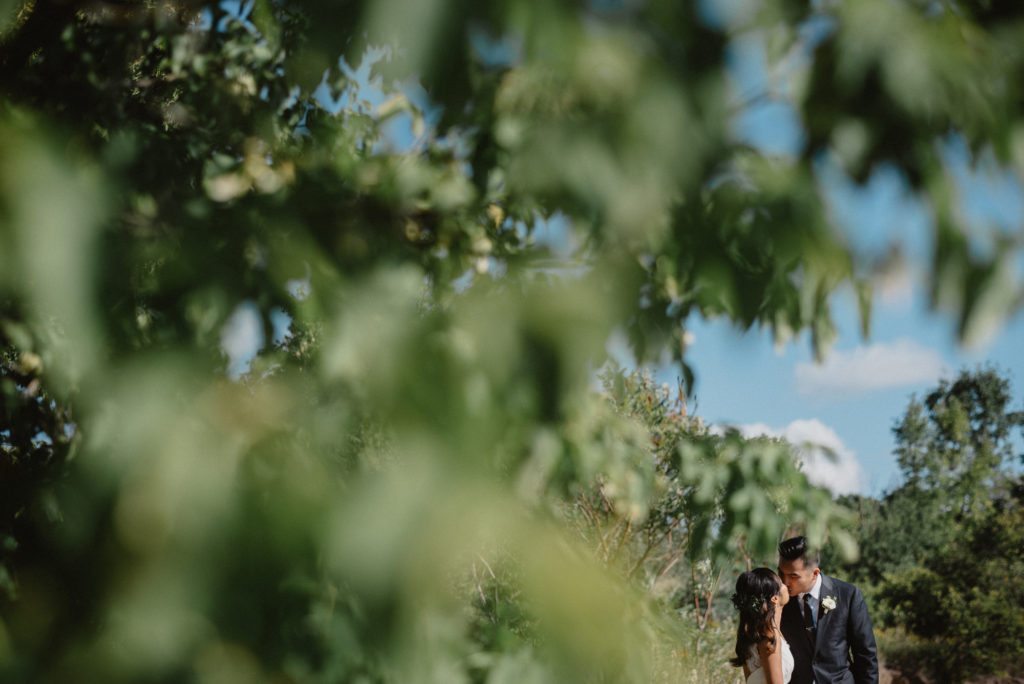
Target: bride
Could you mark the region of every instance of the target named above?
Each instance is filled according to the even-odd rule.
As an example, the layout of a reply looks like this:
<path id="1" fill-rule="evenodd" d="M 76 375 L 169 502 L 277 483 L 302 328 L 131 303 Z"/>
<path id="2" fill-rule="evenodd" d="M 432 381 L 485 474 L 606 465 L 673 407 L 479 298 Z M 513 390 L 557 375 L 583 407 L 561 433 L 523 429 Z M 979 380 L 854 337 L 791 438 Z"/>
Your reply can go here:
<path id="1" fill-rule="evenodd" d="M 790 681 L 795 663 L 789 645 L 782 636 L 779 627 L 782 609 L 789 599 L 788 590 L 779 577 L 768 568 L 758 568 L 742 573 L 738 579 L 732 601 L 739 610 L 739 623 L 735 650 L 737 657 L 729 661 L 735 666 L 743 668 L 747 684 L 784 684 Z"/>

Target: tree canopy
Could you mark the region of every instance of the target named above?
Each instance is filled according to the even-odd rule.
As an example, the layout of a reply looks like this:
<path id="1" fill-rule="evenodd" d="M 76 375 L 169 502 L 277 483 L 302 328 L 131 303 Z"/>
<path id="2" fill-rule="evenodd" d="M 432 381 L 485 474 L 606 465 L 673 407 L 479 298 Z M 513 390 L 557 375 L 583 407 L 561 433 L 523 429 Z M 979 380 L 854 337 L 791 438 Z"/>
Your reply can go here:
<path id="1" fill-rule="evenodd" d="M 767 557 L 787 523 L 849 546 L 840 511 L 798 472 L 784 446 L 716 435 L 628 402 L 668 400 L 619 372 L 601 395 L 593 390 L 612 333 L 625 333 L 639 361 L 672 358 L 691 397 L 696 379 L 685 352 L 691 317 L 726 317 L 741 328 L 766 327 L 780 344 L 806 335 L 820 356 L 836 336 L 829 303 L 838 292 L 855 291 L 867 334 L 874 284 L 901 261 L 903 235 L 866 250 L 830 211 L 825 170 L 857 183 L 889 168 L 931 213 L 929 252 L 920 270 L 935 306 L 953 313 L 967 342 L 1021 308 L 1021 230 L 980 223 L 964 211 L 945 146 L 962 140 L 975 164 L 1009 175 L 1021 169 L 1024 10 L 1000 3 L 899 1 L 714 3 L 561 1 L 249 0 L 245 2 L 0 1 L 0 506 L 0 672 L 22 680 L 224 681 L 228 676 L 301 681 L 677 681 L 687 662 L 670 648 L 673 602 L 649 604 L 642 581 L 665 540 L 687 528 L 694 560 L 721 568 L 739 556 Z M 800 143 L 783 154 L 772 154 L 737 134 L 735 120 L 766 100 L 801 121 Z M 490 636 L 518 634 L 511 646 L 473 630 L 464 590 L 484 590 L 465 573 L 487 570 L 496 587 L 522 593 L 523 602 L 507 603 Z M 224 336 L 247 311 L 254 314 L 263 346 L 241 378 L 229 375 Z M 748 43 L 763 51 L 772 87 L 754 95 L 737 91 L 737 54 Z M 592 543 L 618 532 L 628 567 L 595 559 Z M 575 540 L 567 527 L 598 494 L 605 499 Z"/>

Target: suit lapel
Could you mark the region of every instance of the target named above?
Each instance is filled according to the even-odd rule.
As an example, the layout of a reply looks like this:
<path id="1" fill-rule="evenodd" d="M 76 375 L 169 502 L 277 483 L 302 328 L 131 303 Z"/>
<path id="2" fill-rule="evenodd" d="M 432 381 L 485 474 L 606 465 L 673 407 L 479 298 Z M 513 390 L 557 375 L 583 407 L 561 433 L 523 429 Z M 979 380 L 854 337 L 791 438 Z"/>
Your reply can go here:
<path id="1" fill-rule="evenodd" d="M 819 638 L 822 635 L 827 625 L 828 616 L 831 611 L 827 612 L 823 610 L 823 604 L 825 598 L 832 595 L 832 581 L 822 573 L 822 582 L 817 603 L 817 623 L 816 631 Z M 818 638 L 816 642 L 821 643 L 825 640 Z"/>

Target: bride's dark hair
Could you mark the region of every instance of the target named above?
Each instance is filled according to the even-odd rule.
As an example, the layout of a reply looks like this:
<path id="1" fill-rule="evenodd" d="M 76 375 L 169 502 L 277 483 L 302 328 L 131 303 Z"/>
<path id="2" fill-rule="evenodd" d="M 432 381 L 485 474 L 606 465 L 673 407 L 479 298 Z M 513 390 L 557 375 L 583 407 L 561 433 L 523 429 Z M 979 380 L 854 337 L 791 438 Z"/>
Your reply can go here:
<path id="1" fill-rule="evenodd" d="M 732 597 L 732 602 L 739 610 L 739 626 L 737 632 L 736 657 L 729 662 L 738 668 L 746 662 L 754 645 L 763 640 L 768 642 L 769 651 L 774 653 L 775 645 L 774 607 L 770 600 L 781 591 L 781 579 L 769 568 L 758 568 L 740 574 L 736 584 L 736 592 Z"/>

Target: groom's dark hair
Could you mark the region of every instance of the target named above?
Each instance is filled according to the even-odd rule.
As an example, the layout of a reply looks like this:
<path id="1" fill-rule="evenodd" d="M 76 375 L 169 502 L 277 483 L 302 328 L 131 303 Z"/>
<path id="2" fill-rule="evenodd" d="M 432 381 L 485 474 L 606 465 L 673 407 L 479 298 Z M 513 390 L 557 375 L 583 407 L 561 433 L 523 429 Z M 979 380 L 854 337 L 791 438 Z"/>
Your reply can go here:
<path id="1" fill-rule="evenodd" d="M 820 563 L 820 555 L 817 550 L 812 550 L 809 546 L 805 536 L 801 535 L 784 540 L 780 543 L 778 548 L 781 559 L 789 561 L 803 560 L 804 567 L 817 568 Z"/>

